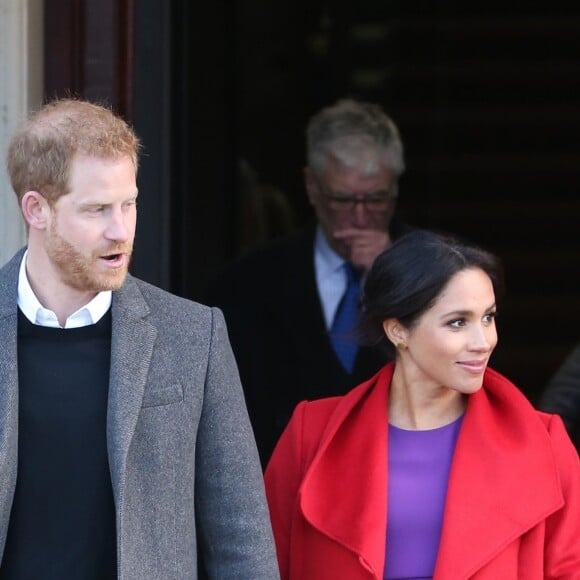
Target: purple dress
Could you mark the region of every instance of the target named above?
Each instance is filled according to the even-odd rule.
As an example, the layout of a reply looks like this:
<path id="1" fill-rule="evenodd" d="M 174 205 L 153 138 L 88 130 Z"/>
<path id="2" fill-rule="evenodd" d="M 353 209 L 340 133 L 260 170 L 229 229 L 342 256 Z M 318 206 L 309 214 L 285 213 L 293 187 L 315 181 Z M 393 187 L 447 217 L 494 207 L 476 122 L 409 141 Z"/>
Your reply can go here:
<path id="1" fill-rule="evenodd" d="M 405 430 L 389 425 L 388 470 L 388 508 L 384 580 L 408 580 L 431 579 L 433 575 L 439 546 L 450 467 L 462 419 L 461 417 L 449 424 L 432 430 Z"/>

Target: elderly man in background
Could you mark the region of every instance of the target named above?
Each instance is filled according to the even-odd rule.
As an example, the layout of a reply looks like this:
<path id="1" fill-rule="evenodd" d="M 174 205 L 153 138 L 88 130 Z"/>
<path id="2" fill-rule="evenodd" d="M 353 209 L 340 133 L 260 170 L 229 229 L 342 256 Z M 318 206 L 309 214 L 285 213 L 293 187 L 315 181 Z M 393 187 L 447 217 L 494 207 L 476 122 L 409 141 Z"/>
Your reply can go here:
<path id="1" fill-rule="evenodd" d="M 360 281 L 377 256 L 407 229 L 395 216 L 399 179 L 404 170 L 403 146 L 396 125 L 378 105 L 346 99 L 322 110 L 312 117 L 307 128 L 307 165 L 304 170 L 305 188 L 317 220 L 289 238 L 274 241 L 230 264 L 214 282 L 205 300 L 222 308 L 226 319 L 262 461 L 266 463 L 296 404 L 301 400 L 343 394 L 356 384 L 374 374 L 385 362 L 385 355 L 366 347 L 358 347 L 355 334 L 356 312 Z"/>

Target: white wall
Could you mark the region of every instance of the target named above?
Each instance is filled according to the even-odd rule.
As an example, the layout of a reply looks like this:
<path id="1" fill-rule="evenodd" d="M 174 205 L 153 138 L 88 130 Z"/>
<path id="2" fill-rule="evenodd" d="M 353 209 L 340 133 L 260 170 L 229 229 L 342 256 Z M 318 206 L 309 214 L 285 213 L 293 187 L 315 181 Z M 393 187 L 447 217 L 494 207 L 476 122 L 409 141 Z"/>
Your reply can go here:
<path id="1" fill-rule="evenodd" d="M 9 182 L 5 166 L 7 144 L 10 136 L 20 121 L 26 117 L 29 111 L 39 107 L 42 99 L 43 75 L 43 0 L 0 0 L 0 265 L 4 264 L 20 246 L 24 245 L 26 238 L 25 229 L 14 193 Z"/>

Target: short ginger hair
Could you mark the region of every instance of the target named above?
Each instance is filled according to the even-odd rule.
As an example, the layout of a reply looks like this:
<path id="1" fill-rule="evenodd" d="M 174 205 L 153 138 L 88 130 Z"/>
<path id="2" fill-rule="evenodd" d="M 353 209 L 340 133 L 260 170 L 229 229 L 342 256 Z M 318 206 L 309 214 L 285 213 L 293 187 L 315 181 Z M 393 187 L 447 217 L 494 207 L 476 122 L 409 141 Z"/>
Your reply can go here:
<path id="1" fill-rule="evenodd" d="M 9 143 L 6 164 L 11 183 L 19 202 L 27 191 L 38 191 L 52 204 L 61 196 L 69 192 L 69 181 L 71 164 L 75 156 L 82 155 L 114 160 L 127 156 L 131 158 L 137 171 L 138 164 L 139 140 L 132 128 L 121 118 L 104 106 L 86 101 L 66 98 L 52 101 L 30 116 L 13 135 Z"/>

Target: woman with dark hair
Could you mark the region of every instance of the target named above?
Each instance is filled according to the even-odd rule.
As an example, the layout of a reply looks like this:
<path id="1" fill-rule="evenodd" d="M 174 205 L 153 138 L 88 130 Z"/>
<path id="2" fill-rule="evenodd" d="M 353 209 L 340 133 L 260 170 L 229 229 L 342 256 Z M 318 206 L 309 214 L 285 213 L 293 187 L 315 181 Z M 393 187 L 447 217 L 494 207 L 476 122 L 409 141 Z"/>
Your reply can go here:
<path id="1" fill-rule="evenodd" d="M 580 462 L 559 417 L 536 411 L 514 385 L 486 365 L 496 344 L 496 300 L 502 292 L 502 273 L 497 259 L 486 251 L 426 231 L 414 231 L 397 241 L 377 258 L 367 277 L 362 298 L 363 330 L 368 339 L 395 350 L 395 360 L 370 379 L 344 396 L 299 403 L 267 466 L 265 476 L 282 580 L 365 580 L 373 579 L 500 580 L 580 579 Z"/>

